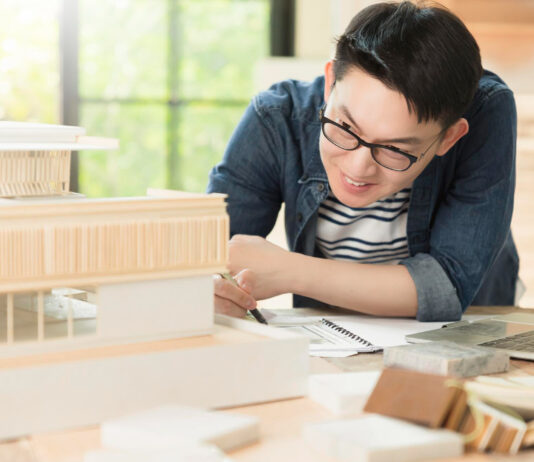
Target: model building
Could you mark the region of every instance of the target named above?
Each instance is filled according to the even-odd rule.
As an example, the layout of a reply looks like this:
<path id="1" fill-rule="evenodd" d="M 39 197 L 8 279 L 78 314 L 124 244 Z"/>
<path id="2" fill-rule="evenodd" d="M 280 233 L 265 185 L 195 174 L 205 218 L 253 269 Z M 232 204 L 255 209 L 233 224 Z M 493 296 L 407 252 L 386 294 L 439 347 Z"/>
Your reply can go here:
<path id="1" fill-rule="evenodd" d="M 93 334 L 95 343 L 126 337 L 133 339 L 164 338 L 209 333 L 213 324 L 212 274 L 225 270 L 228 221 L 223 195 L 207 195 L 166 191 L 152 191 L 153 197 L 97 199 L 69 196 L 68 186 L 71 149 L 114 148 L 118 143 L 114 140 L 86 137 L 82 128 L 32 124 L 0 123 L 0 190 L 4 196 L 0 202 L 0 340 L 9 343 L 62 339 Z"/>
<path id="2" fill-rule="evenodd" d="M 31 433 L 91 424 L 156 405 L 172 403 L 215 408 L 298 396 L 305 393 L 308 367 L 307 340 L 245 321 L 222 319 L 226 325 L 214 324 L 213 295 L 213 274 L 225 271 L 229 228 L 224 196 L 149 189 L 147 197 L 91 199 L 69 192 L 70 151 L 116 148 L 116 140 L 87 137 L 83 128 L 0 122 L 0 409 L 0 438 L 9 438 Z"/>

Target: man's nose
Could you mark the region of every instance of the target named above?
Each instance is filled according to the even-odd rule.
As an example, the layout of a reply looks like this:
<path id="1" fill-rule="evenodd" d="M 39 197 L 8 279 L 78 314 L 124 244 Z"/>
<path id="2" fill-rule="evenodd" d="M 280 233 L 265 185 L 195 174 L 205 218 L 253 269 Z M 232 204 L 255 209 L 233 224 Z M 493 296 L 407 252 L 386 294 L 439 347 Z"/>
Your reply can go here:
<path id="1" fill-rule="evenodd" d="M 351 151 L 352 157 L 351 165 L 353 169 L 352 172 L 358 176 L 367 177 L 375 173 L 377 165 L 372 156 L 371 149 L 365 146 L 361 145 L 353 151 Z"/>

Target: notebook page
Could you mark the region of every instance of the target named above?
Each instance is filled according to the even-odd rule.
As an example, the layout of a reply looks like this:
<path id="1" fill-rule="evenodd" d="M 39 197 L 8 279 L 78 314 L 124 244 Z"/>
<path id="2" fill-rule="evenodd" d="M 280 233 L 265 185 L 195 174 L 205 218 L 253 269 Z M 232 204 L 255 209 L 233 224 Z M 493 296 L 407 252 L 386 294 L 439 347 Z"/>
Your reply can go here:
<path id="1" fill-rule="evenodd" d="M 299 315 L 298 309 L 288 310 L 276 310 L 262 309 L 262 312 L 268 321 L 270 325 L 277 326 L 300 325 L 311 324 L 320 321 L 323 317 L 356 334 L 373 344 L 380 347 L 386 347 L 406 344 L 405 335 L 436 329 L 448 323 L 440 322 L 427 322 L 423 323 L 414 319 L 374 317 L 355 313 L 350 315 L 329 315 L 327 310 L 323 316 L 306 314 Z"/>
<path id="2" fill-rule="evenodd" d="M 440 328 L 449 322 L 422 322 L 409 318 L 398 318 L 378 317 L 356 313 L 352 314 L 338 314 L 328 310 L 306 309 L 300 308 L 298 309 L 263 309 L 261 310 L 271 326 L 295 326 L 316 323 L 325 318 L 358 335 L 374 345 L 382 348 L 407 344 L 405 337 L 407 335 Z M 333 357 L 345 357 L 356 353 L 347 352 L 344 348 L 340 348 L 335 351 L 333 346 L 321 350 L 316 346 L 309 351 L 312 356 Z M 462 320 L 471 322 L 478 320 L 494 317 L 494 315 L 463 315 Z"/>
<path id="3" fill-rule="evenodd" d="M 373 352 L 381 349 L 366 344 L 366 342 L 341 332 L 336 329 L 337 325 L 333 328 L 324 322 L 324 317 L 322 316 L 292 314 L 294 310 L 274 310 L 262 309 L 262 313 L 267 320 L 270 326 L 286 329 L 305 336 L 309 338 L 309 353 L 311 356 L 326 357 L 345 357 L 354 355 L 360 352 Z"/>
<path id="4" fill-rule="evenodd" d="M 352 315 L 341 317 L 327 317 L 342 327 L 358 334 L 373 344 L 383 348 L 407 344 L 405 336 L 410 334 L 417 333 L 440 328 L 447 323 L 441 322 L 427 322 L 423 323 L 414 319 L 400 318 L 383 318 L 360 315 Z"/>

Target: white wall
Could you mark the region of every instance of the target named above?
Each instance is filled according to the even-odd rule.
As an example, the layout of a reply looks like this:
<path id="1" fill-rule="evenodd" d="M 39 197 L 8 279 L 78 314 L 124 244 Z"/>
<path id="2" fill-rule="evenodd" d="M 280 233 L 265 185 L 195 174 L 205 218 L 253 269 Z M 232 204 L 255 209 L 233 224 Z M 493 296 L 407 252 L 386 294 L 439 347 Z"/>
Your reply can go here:
<path id="1" fill-rule="evenodd" d="M 342 33 L 353 16 L 360 10 L 373 3 L 377 3 L 377 0 L 296 0 L 296 16 L 295 53 L 298 58 L 327 58 L 332 55 L 335 43 L 334 38 Z"/>

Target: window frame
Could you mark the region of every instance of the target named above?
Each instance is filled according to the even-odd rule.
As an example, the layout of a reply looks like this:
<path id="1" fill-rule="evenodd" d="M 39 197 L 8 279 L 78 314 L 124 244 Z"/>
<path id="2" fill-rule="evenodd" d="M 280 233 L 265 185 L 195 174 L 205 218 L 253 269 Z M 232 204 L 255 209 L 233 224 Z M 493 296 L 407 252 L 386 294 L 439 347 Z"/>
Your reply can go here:
<path id="1" fill-rule="evenodd" d="M 79 0 L 61 0 L 59 20 L 60 26 L 60 87 L 61 101 L 60 105 L 61 123 L 65 125 L 79 125 L 80 105 L 86 102 L 98 102 L 105 103 L 120 102 L 152 103 L 155 102 L 142 98 L 116 100 L 103 98 L 81 98 L 79 92 Z M 179 111 L 182 106 L 197 102 L 210 103 L 223 106 L 228 105 L 245 104 L 249 101 L 228 100 L 218 99 L 214 100 L 178 98 L 179 76 L 174 70 L 178 68 L 176 64 L 179 59 L 179 51 L 175 45 L 177 42 L 175 34 L 179 33 L 178 0 L 166 0 L 168 10 L 168 27 L 169 53 L 167 62 L 169 67 L 168 90 L 169 97 L 164 102 L 168 108 L 166 144 L 167 148 L 167 188 L 179 188 L 180 184 L 175 175 L 180 157 L 179 149 L 180 141 L 176 130 L 171 130 L 170 127 L 176 127 L 179 122 Z M 294 56 L 295 0 L 270 0 L 270 12 L 269 39 L 271 56 Z M 79 192 L 79 166 L 78 153 L 73 151 L 71 160 L 70 191 Z"/>

